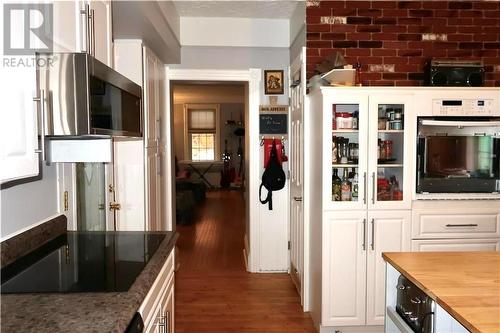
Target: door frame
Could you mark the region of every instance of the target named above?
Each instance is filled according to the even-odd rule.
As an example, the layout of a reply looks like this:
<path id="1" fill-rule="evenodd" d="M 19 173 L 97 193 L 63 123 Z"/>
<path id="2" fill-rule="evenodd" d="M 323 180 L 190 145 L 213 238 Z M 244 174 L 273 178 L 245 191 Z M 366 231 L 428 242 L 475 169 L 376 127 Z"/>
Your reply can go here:
<path id="1" fill-rule="evenodd" d="M 262 69 L 251 68 L 247 70 L 223 70 L 201 69 L 175 69 L 165 66 L 166 112 L 167 110 L 166 123 L 162 125 L 167 129 L 165 134 L 167 138 L 166 147 L 171 150 L 166 152 L 167 159 L 166 164 L 172 166 L 166 174 L 168 181 L 167 188 L 171 194 L 172 202 L 168 204 L 172 216 L 170 230 L 175 230 L 175 191 L 172 173 L 174 169 L 174 154 L 172 146 L 173 140 L 171 100 L 171 81 L 223 81 L 244 82 L 248 83 L 248 92 L 247 109 L 245 122 L 248 142 L 252 143 L 259 142 L 259 110 L 261 87 Z M 245 191 L 245 198 L 246 222 L 248 226 L 246 230 L 243 250 L 248 272 L 259 272 L 259 266 L 259 216 L 259 202 L 252 199 L 258 197 L 259 181 L 260 176 L 259 169 L 259 144 L 245 144 L 249 149 L 245 149 L 247 184 Z"/>
<path id="2" fill-rule="evenodd" d="M 303 153 L 302 158 L 302 182 L 303 186 L 302 193 L 302 201 L 303 207 L 302 212 L 303 226 L 302 235 L 303 239 L 302 258 L 302 275 L 301 298 L 303 309 L 305 312 L 309 311 L 310 306 L 309 267 L 309 219 L 307 219 L 308 209 L 305 184 L 306 173 L 305 171 L 307 158 L 305 137 L 307 129 L 306 123 L 307 104 L 306 91 L 307 87 L 306 68 L 306 49 L 305 46 L 292 62 L 290 68 L 290 82 L 292 82 L 292 74 L 300 70 L 301 78 L 300 84 L 303 97 L 302 106 L 303 110 L 302 111 L 303 116 L 302 119 L 303 127 L 302 138 L 303 136 L 302 149 Z M 290 210 L 292 209 L 292 195 L 291 184 L 290 187 Z M 291 231 L 292 216 L 291 217 L 292 211 L 290 211 L 289 226 L 289 230 Z M 292 121 L 291 116 L 292 100 L 290 103 L 290 125 Z M 290 136 L 294 135 L 291 130 L 289 130 Z M 290 146 L 290 151 L 293 149 Z"/>

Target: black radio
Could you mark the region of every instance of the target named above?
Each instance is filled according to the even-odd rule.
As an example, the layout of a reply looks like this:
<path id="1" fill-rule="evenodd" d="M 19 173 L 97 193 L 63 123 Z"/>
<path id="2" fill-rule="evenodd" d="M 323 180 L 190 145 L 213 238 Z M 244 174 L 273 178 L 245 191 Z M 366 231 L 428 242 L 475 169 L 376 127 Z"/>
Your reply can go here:
<path id="1" fill-rule="evenodd" d="M 442 60 L 433 60 L 428 67 L 426 75 L 426 85 L 431 86 L 460 86 L 479 87 L 484 85 L 484 67 L 482 61 L 464 61 Z"/>

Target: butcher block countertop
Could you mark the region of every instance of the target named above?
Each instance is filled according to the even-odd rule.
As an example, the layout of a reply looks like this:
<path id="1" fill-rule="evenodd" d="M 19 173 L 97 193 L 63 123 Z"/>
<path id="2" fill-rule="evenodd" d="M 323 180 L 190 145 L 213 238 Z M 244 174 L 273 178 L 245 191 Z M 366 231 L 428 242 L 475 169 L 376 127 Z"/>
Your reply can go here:
<path id="1" fill-rule="evenodd" d="M 416 253 L 383 253 L 383 258 L 396 269 L 420 288 L 466 328 L 471 332 L 494 333 L 500 332 L 500 252 L 420 252 Z"/>

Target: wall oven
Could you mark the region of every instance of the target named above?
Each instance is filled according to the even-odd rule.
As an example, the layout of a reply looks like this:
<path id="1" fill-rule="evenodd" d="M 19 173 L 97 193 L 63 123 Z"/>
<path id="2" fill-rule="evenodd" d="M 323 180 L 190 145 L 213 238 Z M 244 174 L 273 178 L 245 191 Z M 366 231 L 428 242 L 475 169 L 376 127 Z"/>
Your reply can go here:
<path id="1" fill-rule="evenodd" d="M 416 193 L 421 194 L 498 194 L 500 190 L 500 117 L 454 116 L 417 117 L 417 128 Z"/>

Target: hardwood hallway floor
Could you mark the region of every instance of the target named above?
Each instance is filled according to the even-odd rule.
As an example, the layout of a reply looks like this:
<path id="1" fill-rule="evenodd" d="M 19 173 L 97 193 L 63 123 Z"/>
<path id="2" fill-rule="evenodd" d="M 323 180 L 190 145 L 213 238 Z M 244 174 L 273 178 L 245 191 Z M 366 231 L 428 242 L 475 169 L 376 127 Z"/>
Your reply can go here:
<path id="1" fill-rule="evenodd" d="M 207 200 L 197 213 L 196 222 L 188 226 L 176 226 L 180 236 L 178 242 L 180 267 L 176 275 L 176 333 L 208 333 L 212 332 L 225 333 L 249 332 L 256 333 L 276 333 L 280 332 L 293 333 L 315 332 L 309 315 L 303 313 L 298 295 L 288 275 L 284 274 L 251 274 L 245 271 L 242 249 L 245 229 L 245 216 L 244 201 L 241 193 L 236 191 L 214 191 L 207 193 Z"/>

